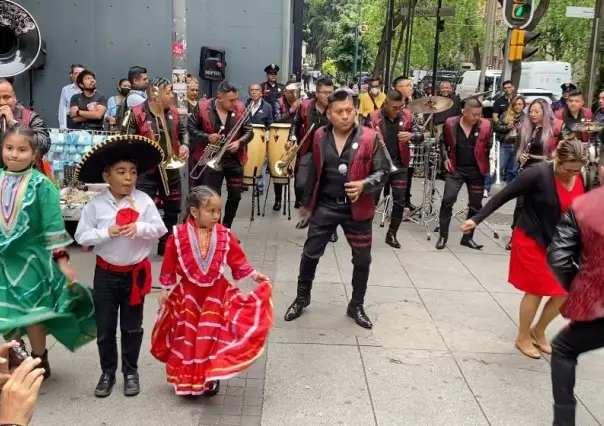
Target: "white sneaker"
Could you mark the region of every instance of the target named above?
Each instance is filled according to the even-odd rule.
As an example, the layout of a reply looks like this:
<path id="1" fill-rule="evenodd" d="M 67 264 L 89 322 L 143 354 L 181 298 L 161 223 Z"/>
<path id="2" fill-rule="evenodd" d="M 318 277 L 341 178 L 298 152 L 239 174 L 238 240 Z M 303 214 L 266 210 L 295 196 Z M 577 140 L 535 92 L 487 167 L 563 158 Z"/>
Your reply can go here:
<path id="1" fill-rule="evenodd" d="M 485 189 L 483 193 L 483 198 L 488 198 L 489 196 L 489 192 Z"/>

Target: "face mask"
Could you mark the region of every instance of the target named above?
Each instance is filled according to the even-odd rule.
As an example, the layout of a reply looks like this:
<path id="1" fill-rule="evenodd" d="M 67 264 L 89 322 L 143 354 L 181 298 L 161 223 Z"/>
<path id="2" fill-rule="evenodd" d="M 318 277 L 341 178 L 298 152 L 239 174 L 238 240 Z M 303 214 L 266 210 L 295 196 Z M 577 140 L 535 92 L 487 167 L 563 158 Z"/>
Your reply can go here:
<path id="1" fill-rule="evenodd" d="M 123 96 L 127 96 L 129 93 L 131 89 L 129 88 L 119 88 L 119 93 Z"/>
<path id="2" fill-rule="evenodd" d="M 378 88 L 371 88 L 370 93 L 371 91 L 371 94 L 375 95 L 379 94 L 380 89 Z"/>

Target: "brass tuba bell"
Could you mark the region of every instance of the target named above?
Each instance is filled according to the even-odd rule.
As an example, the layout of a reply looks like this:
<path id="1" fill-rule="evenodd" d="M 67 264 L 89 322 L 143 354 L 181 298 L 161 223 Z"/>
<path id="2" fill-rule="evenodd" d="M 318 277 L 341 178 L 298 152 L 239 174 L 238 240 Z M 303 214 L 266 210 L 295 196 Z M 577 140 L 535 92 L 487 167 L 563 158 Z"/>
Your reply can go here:
<path id="1" fill-rule="evenodd" d="M 0 77 L 11 77 L 16 76 L 26 71 L 36 64 L 36 61 L 42 50 L 42 40 L 38 25 L 32 15 L 22 6 L 10 0 L 0 0 Z"/>
<path id="2" fill-rule="evenodd" d="M 294 83 L 288 84 L 285 88 L 286 91 L 294 93 L 295 97 L 295 101 L 301 99 L 303 86 L 301 82 L 296 82 Z"/>

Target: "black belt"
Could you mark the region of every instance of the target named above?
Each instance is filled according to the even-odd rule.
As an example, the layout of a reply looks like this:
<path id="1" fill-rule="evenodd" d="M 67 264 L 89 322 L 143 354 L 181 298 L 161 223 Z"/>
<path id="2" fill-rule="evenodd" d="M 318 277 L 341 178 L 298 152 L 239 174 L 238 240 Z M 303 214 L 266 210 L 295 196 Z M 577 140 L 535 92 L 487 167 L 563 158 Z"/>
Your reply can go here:
<path id="1" fill-rule="evenodd" d="M 350 204 L 351 202 L 350 198 L 347 196 L 343 196 L 345 197 L 322 197 L 320 198 L 320 202 L 324 203 L 342 205 Z"/>

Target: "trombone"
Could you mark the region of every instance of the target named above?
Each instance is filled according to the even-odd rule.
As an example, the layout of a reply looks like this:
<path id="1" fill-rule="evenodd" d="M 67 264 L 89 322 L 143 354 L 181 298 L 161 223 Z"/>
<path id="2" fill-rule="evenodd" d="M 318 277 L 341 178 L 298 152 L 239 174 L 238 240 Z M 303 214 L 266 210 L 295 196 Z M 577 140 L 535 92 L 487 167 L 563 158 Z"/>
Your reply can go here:
<path id="1" fill-rule="evenodd" d="M 167 197 L 170 195 L 169 181 L 168 177 L 167 170 L 175 170 L 183 167 L 186 163 L 185 161 L 179 158 L 177 154 L 173 152 L 171 137 L 163 112 L 159 116 L 159 123 L 158 118 L 154 113 L 155 121 L 158 129 L 157 140 L 158 145 L 161 138 L 161 134 L 163 131 L 166 147 L 164 151 L 165 155 L 165 159 L 158 167 L 164 191 Z M 155 102 L 159 97 L 159 87 L 153 87 L 151 91 L 152 99 Z"/>
<path id="2" fill-rule="evenodd" d="M 203 154 L 189 174 L 189 177 L 194 180 L 200 179 L 207 166 L 217 171 L 223 170 L 220 163 L 229 146 L 237 135 L 251 111 L 254 103 L 250 103 L 241 117 L 226 136 L 224 136 L 215 144 L 208 143 Z M 200 172 L 195 176 L 195 172 L 199 166 L 201 168 Z M 224 131 L 224 126 L 221 127 L 219 134 Z"/>
<path id="3" fill-rule="evenodd" d="M 375 131 L 377 136 L 380 147 L 382 148 L 389 163 L 390 167 L 390 173 L 393 174 L 395 173 L 399 170 L 394 164 L 390 154 L 384 141 L 380 132 L 375 128 L 374 124 L 370 121 L 371 128 Z"/>
<path id="4" fill-rule="evenodd" d="M 299 144 L 285 151 L 282 155 L 280 159 L 276 162 L 274 167 L 276 174 L 280 177 L 285 177 L 289 172 L 298 152 L 312 132 L 316 124 L 313 124 L 303 137 Z"/>

